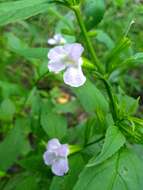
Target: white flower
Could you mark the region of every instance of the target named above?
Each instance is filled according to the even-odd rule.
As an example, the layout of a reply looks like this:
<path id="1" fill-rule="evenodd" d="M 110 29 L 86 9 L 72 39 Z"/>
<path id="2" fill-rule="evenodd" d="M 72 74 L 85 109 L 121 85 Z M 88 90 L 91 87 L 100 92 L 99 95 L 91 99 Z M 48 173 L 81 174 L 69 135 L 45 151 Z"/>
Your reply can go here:
<path id="1" fill-rule="evenodd" d="M 44 153 L 43 158 L 46 165 L 51 166 L 52 171 L 55 175 L 60 176 L 62 176 L 67 173 L 69 169 L 68 160 L 69 148 L 67 144 L 61 144 L 58 139 L 51 139 L 48 143 L 46 151 Z"/>
<path id="2" fill-rule="evenodd" d="M 50 50 L 48 54 L 49 62 L 48 67 L 50 72 L 58 73 L 63 70 L 65 70 L 63 78 L 65 83 L 73 87 L 78 87 L 84 84 L 86 80 L 86 78 L 83 73 L 82 71 L 82 67 L 81 67 L 83 62 L 81 56 L 82 52 L 83 54 L 84 49 L 81 44 L 77 43 L 72 43 L 74 44 L 67 44 L 63 46 L 57 46 Z"/>
<path id="3" fill-rule="evenodd" d="M 54 37 L 49 39 L 48 42 L 49 45 L 62 45 L 66 43 L 66 41 L 64 37 L 60 34 L 55 34 Z"/>

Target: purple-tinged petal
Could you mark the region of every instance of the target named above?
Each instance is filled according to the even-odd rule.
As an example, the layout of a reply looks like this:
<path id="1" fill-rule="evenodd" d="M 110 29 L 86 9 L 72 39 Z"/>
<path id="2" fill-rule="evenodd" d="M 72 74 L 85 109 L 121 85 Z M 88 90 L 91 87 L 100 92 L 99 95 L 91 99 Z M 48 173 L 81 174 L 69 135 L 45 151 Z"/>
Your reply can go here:
<path id="1" fill-rule="evenodd" d="M 78 67 L 71 67 L 67 68 L 67 69 L 64 74 L 64 82 L 68 85 L 72 86 L 73 87 L 77 87 L 81 86 L 85 83 L 86 79 L 86 78 L 83 74 L 81 67 L 80 66 Z"/>
<path id="2" fill-rule="evenodd" d="M 58 73 L 66 68 L 66 64 L 63 62 L 59 60 L 60 61 L 49 61 L 48 66 L 49 71 L 51 72 Z"/>
<path id="3" fill-rule="evenodd" d="M 47 145 L 47 149 L 48 151 L 52 151 L 61 147 L 61 145 L 58 139 L 54 138 L 54 139 L 49 140 Z"/>
<path id="4" fill-rule="evenodd" d="M 58 159 L 60 160 L 56 160 L 52 166 L 52 171 L 55 175 L 60 176 L 62 176 L 68 172 L 69 168 L 68 164 L 68 160 L 66 159 Z"/>
<path id="5" fill-rule="evenodd" d="M 56 34 L 54 37 L 55 41 L 56 39 L 57 44 L 61 45 L 59 44 L 65 44 L 66 42 L 66 41 L 62 35 L 60 34 Z"/>
<path id="6" fill-rule="evenodd" d="M 54 62 L 60 61 L 65 55 L 65 49 L 64 51 L 63 46 L 57 46 L 53 48 L 48 52 L 48 58 Z"/>
<path id="7" fill-rule="evenodd" d="M 56 158 L 56 154 L 53 152 L 46 151 L 43 156 L 44 162 L 46 165 L 52 165 L 54 162 Z"/>
<path id="8" fill-rule="evenodd" d="M 67 157 L 69 153 L 69 148 L 67 144 L 63 144 L 62 146 L 61 144 L 61 148 L 60 146 L 57 151 L 57 155 L 61 157 Z"/>
<path id="9" fill-rule="evenodd" d="M 62 37 L 62 35 L 60 34 L 55 34 L 54 37 L 55 40 L 59 42 Z"/>
<path id="10" fill-rule="evenodd" d="M 60 34 L 55 34 L 54 37 L 49 39 L 48 42 L 49 45 L 62 45 L 66 43 L 66 41 L 64 37 Z"/>
<path id="11" fill-rule="evenodd" d="M 78 61 L 81 56 L 82 52 L 83 54 L 84 49 L 82 45 L 78 43 L 74 43 L 72 44 L 66 44 L 64 47 L 64 48 L 68 54 L 68 55 L 72 60 L 77 61 Z"/>

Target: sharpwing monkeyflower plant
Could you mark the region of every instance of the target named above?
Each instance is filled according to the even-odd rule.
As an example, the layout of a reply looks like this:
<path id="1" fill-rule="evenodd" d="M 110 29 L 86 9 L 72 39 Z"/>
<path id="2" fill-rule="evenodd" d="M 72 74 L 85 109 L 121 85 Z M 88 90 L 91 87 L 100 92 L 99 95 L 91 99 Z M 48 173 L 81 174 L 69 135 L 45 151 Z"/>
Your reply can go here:
<path id="1" fill-rule="evenodd" d="M 82 53 L 83 53 L 84 49 L 82 45 L 78 43 L 73 43 L 71 44 L 66 44 L 62 46 L 57 46 L 51 49 L 48 54 L 49 61 L 48 68 L 50 72 L 58 73 L 64 70 L 63 78 L 65 83 L 73 87 L 77 87 L 81 86 L 85 83 L 86 79 L 82 71 L 82 67 L 83 61 L 81 57 Z"/>
<path id="2" fill-rule="evenodd" d="M 48 44 L 51 45 L 62 45 L 66 43 L 66 39 L 60 34 L 55 34 L 53 37 L 53 38 L 48 39 Z"/>
<path id="3" fill-rule="evenodd" d="M 55 138 L 53 139 L 52 139 L 48 142 L 47 149 L 44 154 L 43 157 L 44 161 L 46 165 L 51 166 L 52 171 L 55 175 L 60 176 L 62 176 L 68 172 L 69 168 L 68 163 L 68 159 L 67 159 L 69 152 L 69 148 L 67 144 L 60 144 L 59 140 Z"/>

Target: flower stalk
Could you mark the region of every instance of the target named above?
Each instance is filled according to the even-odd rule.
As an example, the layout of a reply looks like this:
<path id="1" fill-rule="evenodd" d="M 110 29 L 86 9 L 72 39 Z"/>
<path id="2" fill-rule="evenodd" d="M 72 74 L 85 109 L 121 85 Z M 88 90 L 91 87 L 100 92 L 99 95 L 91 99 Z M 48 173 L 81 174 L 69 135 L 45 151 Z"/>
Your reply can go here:
<path id="1" fill-rule="evenodd" d="M 103 72 L 103 68 L 94 50 L 94 48 L 89 38 L 88 33 L 87 31 L 81 15 L 80 10 L 80 6 L 73 6 L 72 9 L 73 10 L 75 14 L 81 30 L 84 36 L 87 46 L 88 49 L 91 55 L 92 59 L 96 66 L 97 70 L 101 72 L 102 74 Z"/>
<path id="2" fill-rule="evenodd" d="M 119 119 L 118 118 L 117 108 L 114 96 L 112 92 L 111 86 L 110 85 L 106 79 L 102 78 L 101 79 L 103 82 L 105 86 L 108 96 L 110 100 L 110 105 L 111 111 L 113 118 L 113 119 L 115 122 Z"/>

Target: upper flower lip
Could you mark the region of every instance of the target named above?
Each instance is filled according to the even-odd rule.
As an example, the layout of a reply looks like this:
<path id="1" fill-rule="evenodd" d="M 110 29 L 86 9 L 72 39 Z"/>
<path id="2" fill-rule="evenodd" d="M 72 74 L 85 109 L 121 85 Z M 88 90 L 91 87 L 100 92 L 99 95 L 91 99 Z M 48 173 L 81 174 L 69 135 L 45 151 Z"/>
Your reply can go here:
<path id="1" fill-rule="evenodd" d="M 76 61 L 80 58 L 84 50 L 83 46 L 81 44 L 77 43 L 72 43 L 74 44 L 68 44 L 64 45 L 64 48 L 71 60 Z"/>
<path id="2" fill-rule="evenodd" d="M 58 155 L 59 157 L 59 155 L 63 157 L 67 157 L 69 153 L 68 146 L 67 144 L 60 144 L 59 140 L 57 139 L 53 139 L 49 141 L 47 147 L 47 151 L 52 152 L 50 153 L 55 153 L 55 155 Z"/>

